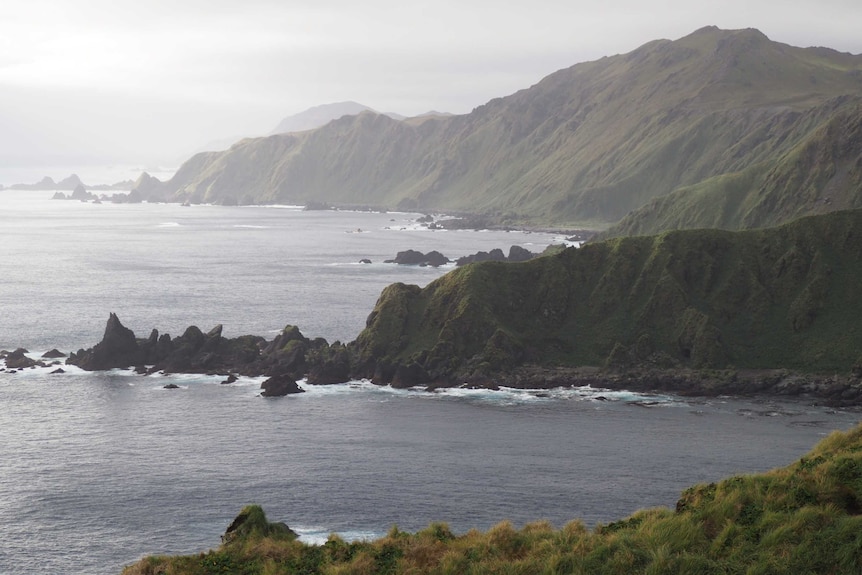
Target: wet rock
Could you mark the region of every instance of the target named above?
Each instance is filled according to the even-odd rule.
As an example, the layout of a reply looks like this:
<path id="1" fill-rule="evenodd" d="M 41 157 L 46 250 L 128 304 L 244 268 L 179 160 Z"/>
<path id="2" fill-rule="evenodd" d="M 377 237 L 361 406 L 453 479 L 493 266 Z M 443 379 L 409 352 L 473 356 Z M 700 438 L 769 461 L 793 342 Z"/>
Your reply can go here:
<path id="1" fill-rule="evenodd" d="M 115 313 L 111 313 L 107 322 L 103 338 L 98 344 L 89 350 L 82 350 L 77 354 L 72 354 L 67 361 L 70 365 L 75 365 L 89 371 L 128 367 L 143 363 L 144 355 L 136 340 L 133 332 L 122 324 Z"/>
<path id="2" fill-rule="evenodd" d="M 24 369 L 36 366 L 38 362 L 26 356 L 27 350 L 19 348 L 8 353 L 6 357 L 6 366 L 10 369 Z"/>
<path id="3" fill-rule="evenodd" d="M 52 349 L 42 354 L 41 358 L 52 359 L 66 357 L 66 354 L 63 353 L 56 349 Z"/>
<path id="4" fill-rule="evenodd" d="M 261 384 L 261 396 L 268 397 L 278 397 L 293 394 L 303 393 L 304 392 L 293 378 L 285 375 L 276 375 L 268 379 Z"/>

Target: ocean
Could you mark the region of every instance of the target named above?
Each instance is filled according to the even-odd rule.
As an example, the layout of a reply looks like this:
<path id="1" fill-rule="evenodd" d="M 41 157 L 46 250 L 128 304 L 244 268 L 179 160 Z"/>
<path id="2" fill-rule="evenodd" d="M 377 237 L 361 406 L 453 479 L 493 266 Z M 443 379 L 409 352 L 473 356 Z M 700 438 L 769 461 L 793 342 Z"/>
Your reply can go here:
<path id="1" fill-rule="evenodd" d="M 0 573 L 116 574 L 144 554 L 191 553 L 212 548 L 242 505 L 260 503 L 271 520 L 284 521 L 310 543 L 322 543 L 332 531 L 348 538 L 379 537 L 393 525 L 412 532 L 440 520 L 457 532 L 489 527 L 507 518 L 517 525 L 544 518 L 559 526 L 577 518 L 590 525 L 617 520 L 643 507 L 673 506 L 681 490 L 691 485 L 790 464 L 831 431 L 855 426 L 859 414 L 800 403 L 761 399 L 712 398 L 705 400 L 584 388 L 552 391 L 395 390 L 361 381 L 326 387 L 303 386 L 308 393 L 281 398 L 259 397 L 260 379 L 244 378 L 228 386 L 212 375 L 141 376 L 125 370 L 89 374 L 68 366 L 58 375 L 53 366 L 0 375 Z M 271 338 L 287 324 L 298 325 L 305 335 L 349 342 L 359 333 L 382 288 L 395 281 L 425 285 L 450 270 L 383 264 L 402 249 L 437 250 L 451 258 L 516 244 L 536 252 L 564 238 L 552 234 L 494 231 L 430 231 L 417 224 L 418 213 L 305 212 L 295 207 L 243 207 L 97 204 L 50 200 L 51 193 L 1 191 L 0 349 L 27 348 L 34 357 L 53 347 L 67 352 L 98 343 L 111 311 L 142 338 L 154 328 L 177 336 L 192 323 L 205 331 L 221 323 L 228 338 L 248 333 Z"/>

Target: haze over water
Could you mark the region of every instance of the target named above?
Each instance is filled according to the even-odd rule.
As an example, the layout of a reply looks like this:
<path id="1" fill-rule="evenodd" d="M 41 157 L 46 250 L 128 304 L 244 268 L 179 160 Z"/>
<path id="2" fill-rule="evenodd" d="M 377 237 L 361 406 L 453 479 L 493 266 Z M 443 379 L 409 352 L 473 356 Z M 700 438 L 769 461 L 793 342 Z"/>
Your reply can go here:
<path id="1" fill-rule="evenodd" d="M 182 375 L 141 377 L 128 371 L 50 374 L 51 368 L 0 373 L 0 573 L 109 574 L 147 553 L 190 553 L 216 546 L 223 531 L 244 504 L 261 503 L 271 520 L 285 521 L 310 541 L 321 542 L 331 530 L 352 537 L 380 536 L 393 524 L 411 531 L 442 520 L 458 533 L 510 519 L 517 525 L 544 517 L 559 526 L 577 517 L 591 524 L 619 519 L 644 506 L 673 505 L 682 489 L 692 484 L 791 463 L 831 430 L 854 426 L 858 415 L 795 403 L 717 399 L 704 401 L 583 389 L 540 392 L 454 390 L 438 393 L 378 388 L 366 382 L 312 388 L 298 396 L 265 400 L 258 396 L 259 378 L 222 386 L 220 377 Z M 349 341 L 358 334 L 382 287 L 396 281 L 424 285 L 446 271 L 379 263 L 403 249 L 437 250 L 452 258 L 515 243 L 538 252 L 555 238 L 545 234 L 417 231 L 413 215 L 299 211 L 295 209 L 160 205 L 98 205 L 48 200 L 49 192 L 0 192 L 3 279 L 0 283 L 0 350 L 26 346 L 36 355 L 54 346 L 66 352 L 97 343 L 111 311 L 142 338 L 154 327 L 177 336 L 191 323 L 206 331 L 221 322 L 228 337 L 249 333 L 271 338 L 286 324 L 297 324 L 306 336 Z M 162 389 L 170 381 L 180 389 Z"/>

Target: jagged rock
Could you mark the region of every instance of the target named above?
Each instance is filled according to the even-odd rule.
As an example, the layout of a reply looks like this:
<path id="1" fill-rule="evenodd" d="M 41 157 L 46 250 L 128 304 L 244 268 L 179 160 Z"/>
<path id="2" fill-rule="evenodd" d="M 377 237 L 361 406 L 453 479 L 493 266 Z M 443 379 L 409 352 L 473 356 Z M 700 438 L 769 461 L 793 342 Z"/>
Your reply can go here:
<path id="1" fill-rule="evenodd" d="M 295 394 L 305 392 L 298 385 L 295 379 L 286 375 L 274 375 L 261 384 L 261 396 L 268 397 L 275 397 L 284 396 L 290 394 Z"/>
<path id="2" fill-rule="evenodd" d="M 69 199 L 76 200 L 81 200 L 83 201 L 96 199 L 96 196 L 90 192 L 89 193 L 82 183 L 78 183 L 75 187 Z"/>
<path id="3" fill-rule="evenodd" d="M 62 368 L 58 368 L 50 372 L 50 374 L 60 374 L 67 373 Z"/>
<path id="4" fill-rule="evenodd" d="M 56 349 L 52 349 L 42 354 L 41 358 L 48 359 L 52 359 L 66 357 L 66 354 L 63 353 Z"/>
<path id="5" fill-rule="evenodd" d="M 289 374 L 298 379 L 303 376 L 307 368 L 306 355 L 312 347 L 312 342 L 302 335 L 297 326 L 287 325 L 276 338 L 261 349 L 262 362 L 267 372 Z M 320 346 L 319 342 L 314 346 Z"/>
<path id="6" fill-rule="evenodd" d="M 372 262 L 370 259 L 364 258 L 360 260 L 359 263 L 364 264 L 371 264 Z"/>
<path id="7" fill-rule="evenodd" d="M 227 378 L 220 383 L 223 384 L 231 384 L 237 381 L 238 379 L 235 375 L 231 374 L 229 374 Z"/>
<path id="8" fill-rule="evenodd" d="M 178 389 L 179 387 L 177 384 L 171 383 L 163 386 L 164 389 Z"/>
<path id="9" fill-rule="evenodd" d="M 143 363 L 144 355 L 136 340 L 133 331 L 123 326 L 115 313 L 111 313 L 108 320 L 102 341 L 89 350 L 82 350 L 70 356 L 67 363 L 89 371 L 129 367 Z"/>
<path id="10" fill-rule="evenodd" d="M 36 366 L 38 362 L 26 356 L 27 350 L 19 348 L 11 352 L 6 355 L 6 366 L 10 369 L 24 369 Z"/>

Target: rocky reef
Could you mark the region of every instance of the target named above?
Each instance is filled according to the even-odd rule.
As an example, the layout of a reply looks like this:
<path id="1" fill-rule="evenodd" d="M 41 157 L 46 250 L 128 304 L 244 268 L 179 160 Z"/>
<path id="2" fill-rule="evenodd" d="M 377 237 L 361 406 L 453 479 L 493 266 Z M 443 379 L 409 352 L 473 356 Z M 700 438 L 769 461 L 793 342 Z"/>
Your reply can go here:
<path id="1" fill-rule="evenodd" d="M 862 282 L 862 209 L 805 218 L 778 228 L 744 232 L 709 230 L 677 231 L 655 236 L 607 240 L 518 263 L 484 262 L 460 267 L 424 287 L 396 283 L 384 289 L 358 338 L 347 344 L 307 338 L 290 324 L 272 341 L 249 335 L 226 339 L 220 325 L 205 333 L 193 325 L 176 339 L 153 330 L 147 339 L 138 339 L 111 313 L 101 343 L 71 355 L 66 362 L 88 370 L 135 366 L 141 371 L 225 373 L 298 379 L 306 376 L 308 384 L 329 384 L 364 378 L 398 387 L 497 386 L 540 388 L 581 385 L 710 395 L 764 393 L 815 397 L 834 405 L 862 405 L 862 295 L 857 288 Z M 273 393 L 297 390 L 272 383 Z"/>

